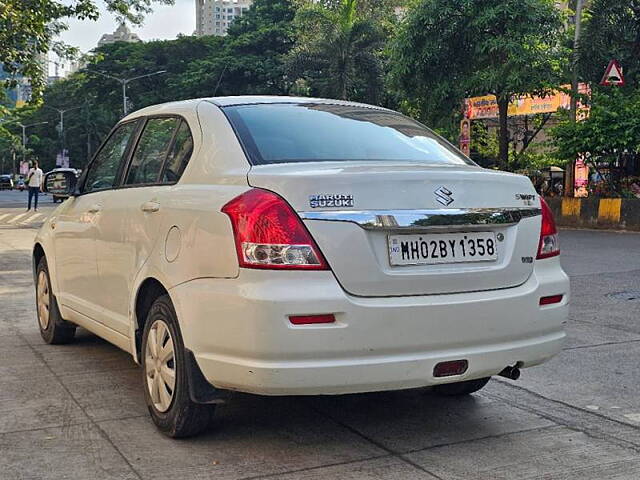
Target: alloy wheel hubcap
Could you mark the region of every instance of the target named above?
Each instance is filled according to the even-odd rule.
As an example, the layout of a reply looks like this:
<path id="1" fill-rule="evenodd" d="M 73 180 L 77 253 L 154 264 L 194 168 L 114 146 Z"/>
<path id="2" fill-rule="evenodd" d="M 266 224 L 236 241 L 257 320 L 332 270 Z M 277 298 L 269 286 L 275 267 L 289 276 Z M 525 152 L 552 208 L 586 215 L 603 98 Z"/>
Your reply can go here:
<path id="1" fill-rule="evenodd" d="M 150 396 L 156 410 L 163 412 L 167 411 L 171 404 L 175 390 L 175 368 L 174 345 L 172 337 L 166 324 L 161 320 L 156 320 L 152 325 L 149 331 L 145 351 L 145 374 L 147 386 Z"/>
<path id="2" fill-rule="evenodd" d="M 38 318 L 41 329 L 45 331 L 48 327 L 50 318 L 50 299 L 48 278 L 45 271 L 40 271 L 37 282 L 37 298 Z"/>

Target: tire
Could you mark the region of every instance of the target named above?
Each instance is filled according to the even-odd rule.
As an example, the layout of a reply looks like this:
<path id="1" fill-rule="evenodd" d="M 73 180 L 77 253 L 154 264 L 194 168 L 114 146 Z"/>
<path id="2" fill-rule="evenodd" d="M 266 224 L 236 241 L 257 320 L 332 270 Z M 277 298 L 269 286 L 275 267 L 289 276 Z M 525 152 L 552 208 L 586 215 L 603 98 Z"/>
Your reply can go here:
<path id="1" fill-rule="evenodd" d="M 56 297 L 52 294 L 50 277 L 46 258 L 42 257 L 36 269 L 36 298 L 37 316 L 40 333 L 45 342 L 49 344 L 63 344 L 71 342 L 75 337 L 76 326 L 64 320 L 61 315 L 58 306 Z"/>
<path id="2" fill-rule="evenodd" d="M 213 417 L 214 406 L 195 403 L 190 399 L 185 350 L 174 308 L 168 295 L 164 295 L 155 300 L 151 307 L 146 319 L 141 350 L 142 376 L 145 399 L 152 419 L 158 429 L 171 438 L 180 438 L 192 436 L 200 433 L 208 428 Z M 171 345 L 173 353 L 162 358 L 161 351 L 169 352 Z"/>
<path id="3" fill-rule="evenodd" d="M 457 396 L 468 395 L 478 391 L 484 387 L 489 381 L 491 377 L 483 378 L 454 383 L 437 385 L 433 387 L 433 391 L 438 395 L 445 396 Z"/>

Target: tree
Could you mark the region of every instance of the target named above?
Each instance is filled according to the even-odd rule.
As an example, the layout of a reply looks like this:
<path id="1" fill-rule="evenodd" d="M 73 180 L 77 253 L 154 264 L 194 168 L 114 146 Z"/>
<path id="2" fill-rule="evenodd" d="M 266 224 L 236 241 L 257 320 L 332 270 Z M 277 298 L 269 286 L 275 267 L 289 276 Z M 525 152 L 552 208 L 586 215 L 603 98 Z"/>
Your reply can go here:
<path id="1" fill-rule="evenodd" d="M 0 56 L 4 70 L 12 77 L 4 82 L 6 87 L 15 87 L 15 75 L 22 75 L 30 79 L 33 99 L 38 99 L 44 89 L 48 68 L 45 55 L 52 49 L 62 56 L 68 56 L 74 53 L 74 49 L 55 40 L 56 36 L 67 29 L 66 19 L 74 18 L 82 20 L 96 20 L 99 15 L 96 0 L 0 0 Z M 145 14 L 151 11 L 150 6 L 152 2 L 172 4 L 174 0 L 103 0 L 109 12 L 116 13 L 120 20 L 126 20 L 139 25 Z"/>
<path id="2" fill-rule="evenodd" d="M 609 61 L 613 58 L 617 59 L 623 67 L 625 79 L 629 85 L 636 85 L 640 79 L 640 0 L 592 0 L 587 6 L 585 26 L 579 49 L 579 72 L 584 80 L 592 82 L 599 82 Z"/>
<path id="3" fill-rule="evenodd" d="M 570 161 L 583 154 L 594 169 L 604 163 L 621 166 L 629 159 L 638 158 L 640 154 L 640 121 L 637 113 L 640 106 L 640 10 L 640 0 L 593 0 L 586 5 L 584 30 L 578 52 L 578 63 L 580 79 L 591 84 L 592 93 L 590 98 L 582 98 L 591 107 L 588 117 L 575 123 L 565 116 L 551 132 L 557 155 Z M 625 81 L 625 86 L 598 87 L 609 60 L 616 58 L 622 64 Z M 620 194 L 620 186 L 609 178 L 608 194 Z"/>
<path id="4" fill-rule="evenodd" d="M 296 10 L 291 0 L 256 0 L 245 14 L 233 22 L 224 38 L 217 37 L 220 41 L 215 52 L 208 55 L 202 55 L 188 66 L 176 83 L 191 96 L 234 95 L 245 94 L 265 94 L 280 95 L 287 94 L 291 83 L 286 77 L 285 57 L 294 45 L 293 22 Z"/>
<path id="5" fill-rule="evenodd" d="M 312 94 L 334 98 L 362 100 L 371 103 L 378 103 L 382 88 L 383 73 L 381 57 L 385 38 L 381 26 L 372 18 L 358 13 L 358 0 L 341 0 L 338 6 L 329 6 L 316 3 L 312 1 L 305 2 L 296 15 L 296 44 L 289 57 L 289 73 L 295 79 L 303 79 L 309 84 Z"/>
<path id="6" fill-rule="evenodd" d="M 562 73 L 561 66 L 566 59 L 566 52 L 561 48 L 564 32 L 561 14 L 552 0 L 423 0 L 410 10 L 392 49 L 394 83 L 413 106 L 421 111 L 423 119 L 435 125 L 450 121 L 456 116 L 451 112 L 460 111 L 463 98 L 468 96 L 492 94 L 496 96 L 499 112 L 499 158 L 502 169 L 507 165 L 509 148 L 508 113 L 509 100 L 516 96 L 528 94 L 542 94 L 559 85 Z"/>
<path id="7" fill-rule="evenodd" d="M 9 126 L 0 123 L 0 174 L 4 174 L 9 172 L 13 172 L 16 167 L 14 162 L 15 156 L 21 152 L 22 145 L 19 136 L 7 128 Z"/>
<path id="8" fill-rule="evenodd" d="M 127 85 L 127 94 L 134 110 L 150 105 L 189 98 L 253 93 L 274 94 L 286 94 L 290 85 L 285 72 L 285 56 L 293 45 L 293 20 L 296 10 L 289 0 L 256 0 L 249 11 L 231 26 L 228 36 L 182 36 L 174 40 L 133 43 L 116 42 L 96 49 L 87 59 L 87 67 L 48 87 L 43 94 L 44 105 L 26 108 L 15 113 L 23 123 L 49 122 L 29 130 L 38 134 L 30 146 L 45 168 L 53 168 L 60 148 L 60 139 L 55 127 L 59 122 L 59 114 L 50 108 L 64 109 L 75 108 L 65 115 L 66 147 L 69 151 L 72 166 L 83 168 L 109 131 L 122 116 L 122 91 L 119 83 L 95 73 L 102 72 L 122 78 L 129 78 L 164 69 L 166 74 L 140 79 Z"/>
<path id="9" fill-rule="evenodd" d="M 575 159 L 577 155 L 584 154 L 588 163 L 597 170 L 599 165 L 606 164 L 623 168 L 627 160 L 636 161 L 640 154 L 640 118 L 637 113 L 640 108 L 640 90 L 628 91 L 613 87 L 603 87 L 592 92 L 590 115 L 582 121 L 574 123 L 567 117 L 551 130 L 556 153 L 559 157 L 569 160 Z M 621 188 L 612 176 L 608 176 L 608 194 L 618 196 L 621 192 Z"/>

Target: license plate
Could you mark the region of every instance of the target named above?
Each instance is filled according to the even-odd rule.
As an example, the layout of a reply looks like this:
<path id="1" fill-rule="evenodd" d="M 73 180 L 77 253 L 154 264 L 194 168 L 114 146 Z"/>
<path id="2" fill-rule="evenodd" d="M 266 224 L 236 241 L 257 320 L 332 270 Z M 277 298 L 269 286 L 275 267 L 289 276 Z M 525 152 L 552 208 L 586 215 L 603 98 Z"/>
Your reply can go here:
<path id="1" fill-rule="evenodd" d="M 497 246 L 494 232 L 468 232 L 467 233 L 435 234 L 389 235 L 388 240 L 390 265 L 418 265 L 472 262 L 493 261 L 497 260 Z"/>

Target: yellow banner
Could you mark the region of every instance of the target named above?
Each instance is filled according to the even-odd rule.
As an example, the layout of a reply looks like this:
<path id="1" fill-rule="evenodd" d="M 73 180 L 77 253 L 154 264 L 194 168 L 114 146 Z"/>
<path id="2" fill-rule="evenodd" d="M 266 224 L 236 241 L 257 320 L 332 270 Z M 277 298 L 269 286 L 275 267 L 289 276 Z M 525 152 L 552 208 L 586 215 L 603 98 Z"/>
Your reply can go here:
<path id="1" fill-rule="evenodd" d="M 549 113 L 554 112 L 561 108 L 566 109 L 570 109 L 570 94 L 559 91 L 557 91 L 544 96 L 528 96 L 514 97 L 509 104 L 508 109 L 508 116 L 532 115 L 542 113 Z M 485 95 L 487 96 L 473 97 L 465 99 L 465 105 L 464 116 L 470 120 L 495 118 L 499 117 L 497 101 L 495 95 Z M 579 92 L 583 94 L 588 92 L 588 86 L 585 84 L 579 84 Z M 569 90 L 570 85 L 564 85 L 562 88 Z"/>

